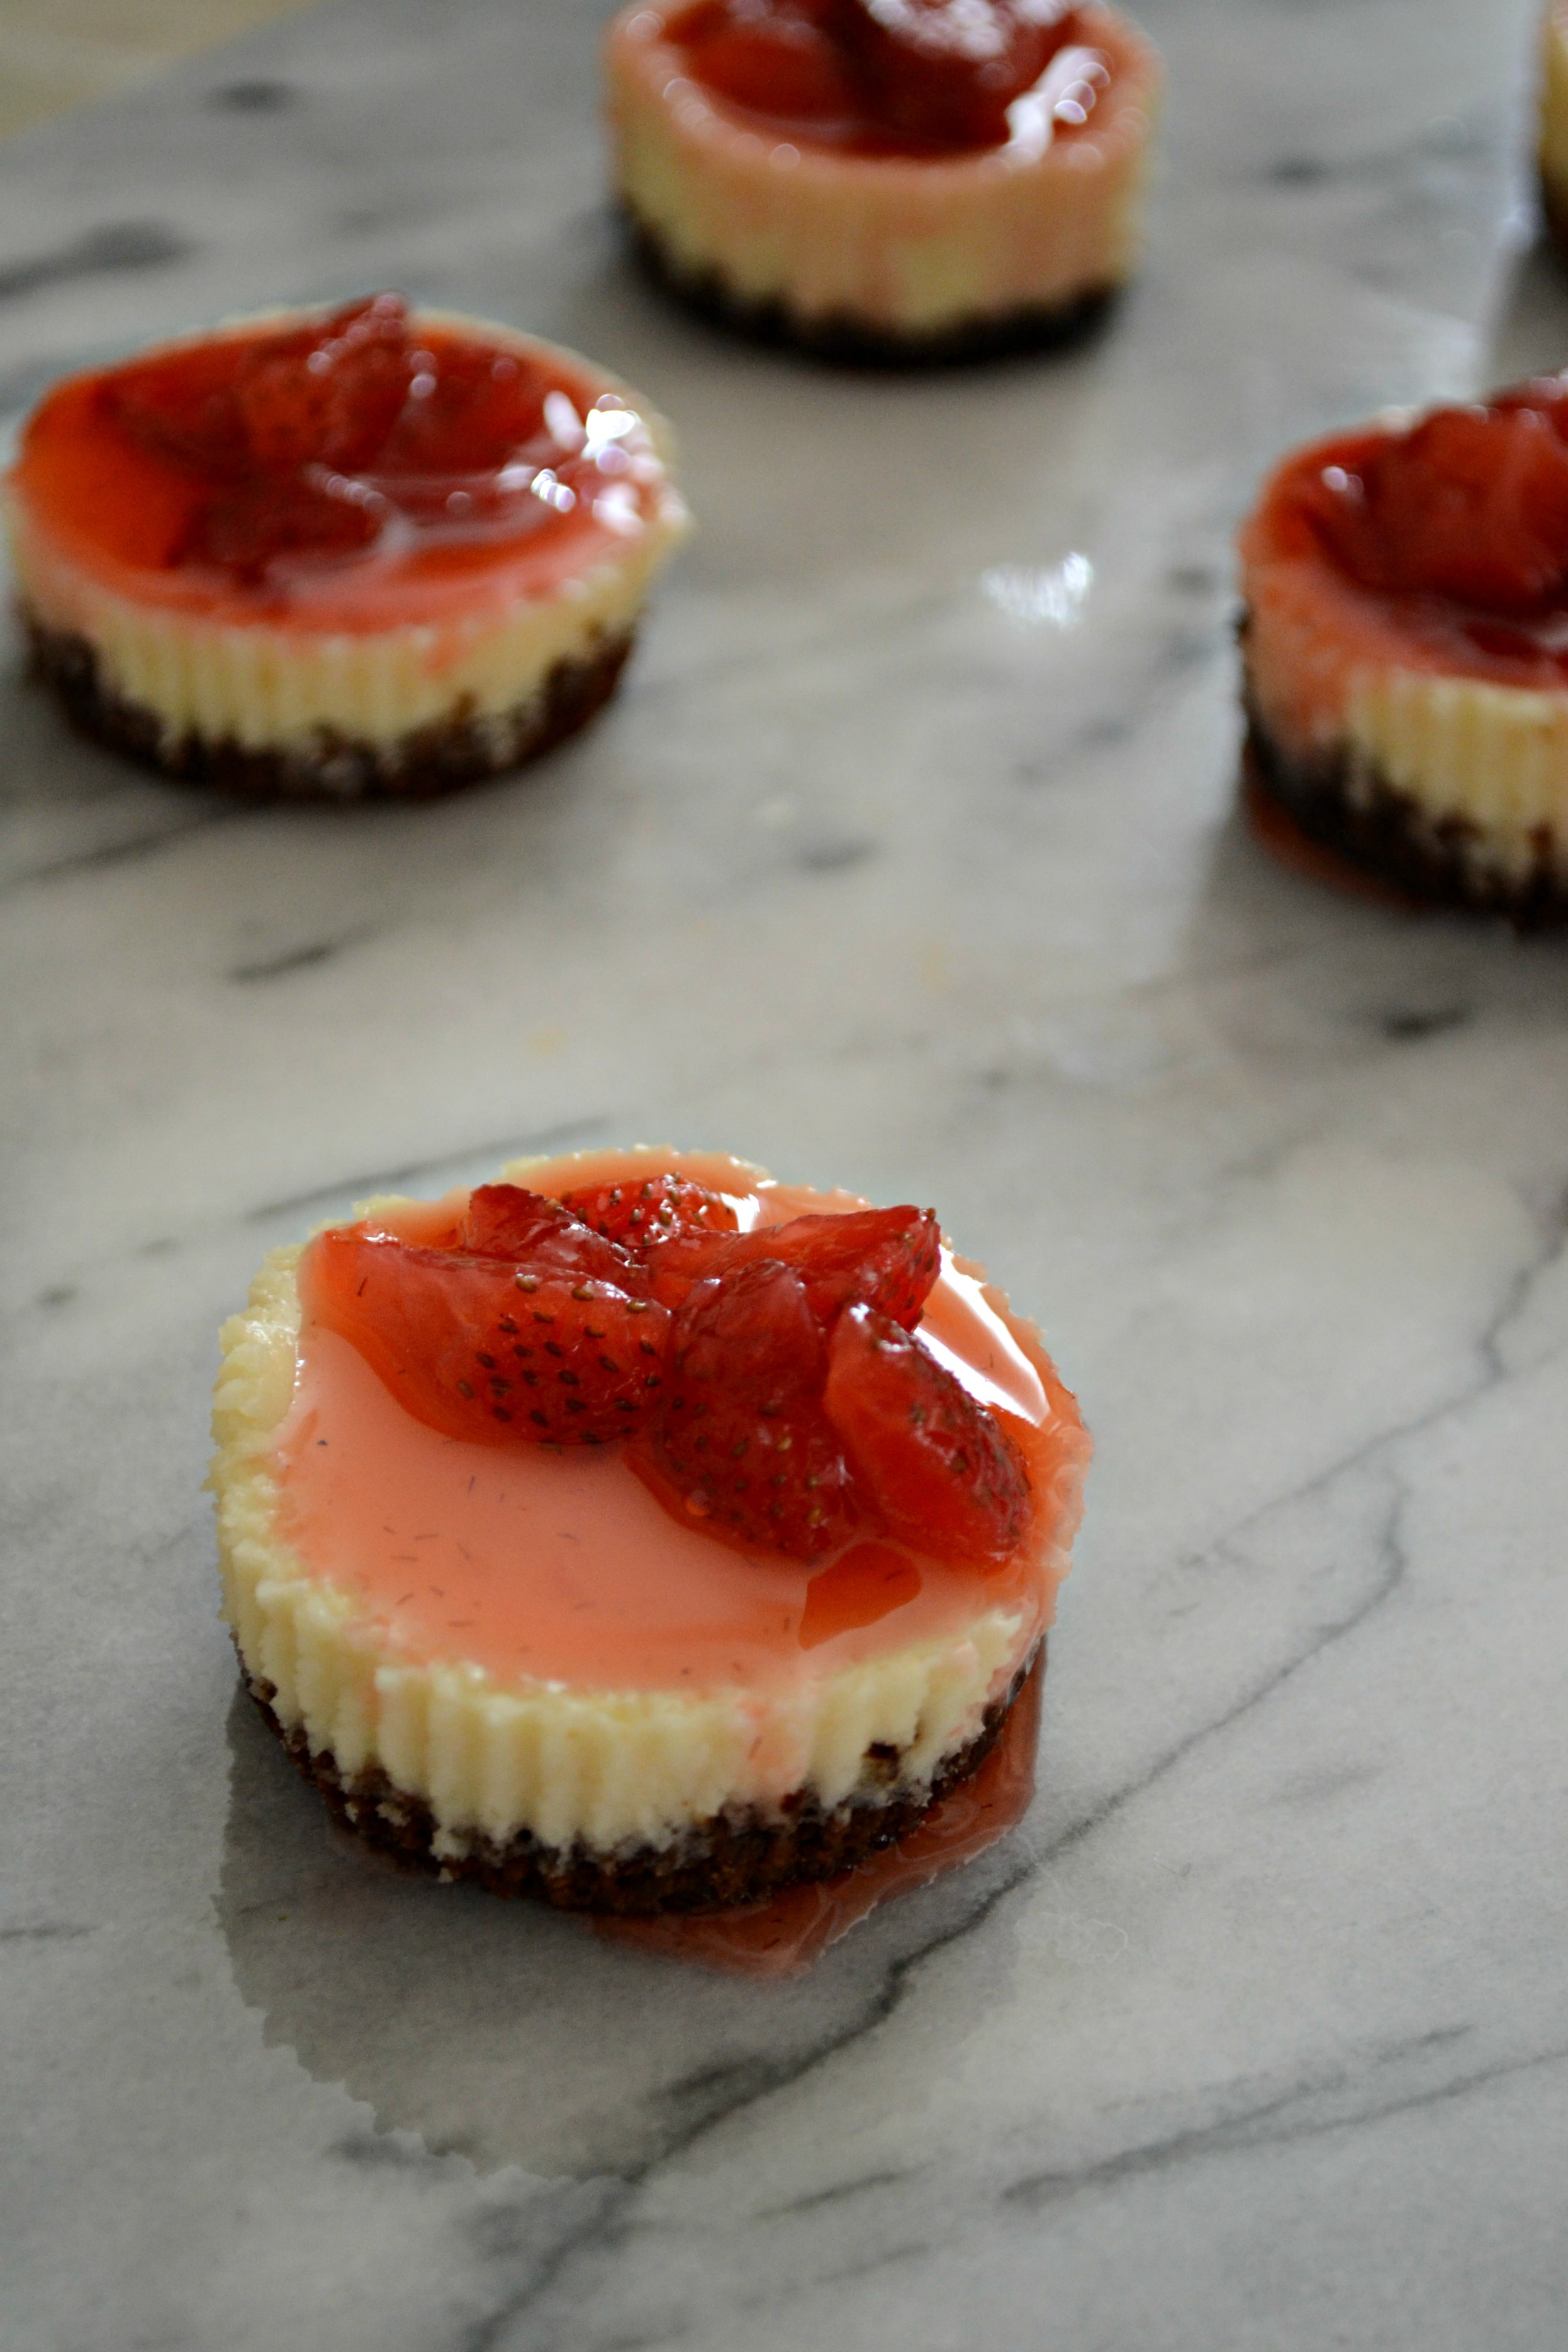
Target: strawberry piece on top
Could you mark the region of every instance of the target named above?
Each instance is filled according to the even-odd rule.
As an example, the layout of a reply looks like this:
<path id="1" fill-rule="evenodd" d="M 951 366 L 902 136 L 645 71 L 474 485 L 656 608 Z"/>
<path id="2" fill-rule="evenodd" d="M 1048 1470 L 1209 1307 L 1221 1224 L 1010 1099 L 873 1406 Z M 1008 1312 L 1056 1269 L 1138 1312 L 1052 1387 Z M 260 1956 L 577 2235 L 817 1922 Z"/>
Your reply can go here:
<path id="1" fill-rule="evenodd" d="M 839 1548 L 867 1526 L 865 1509 L 821 1402 L 827 1366 L 826 1342 L 799 1273 L 775 1261 L 757 1261 L 699 1282 L 674 1320 L 667 1394 L 648 1435 L 631 1448 L 632 1465 L 667 1508 L 697 1520 L 705 1531 L 742 1549 L 766 1548 L 805 1560 Z"/>
<path id="2" fill-rule="evenodd" d="M 569 1192 L 562 1196 L 561 1205 L 588 1224 L 595 1234 L 627 1249 L 639 1251 L 679 1235 L 736 1231 L 736 1213 L 721 1194 L 688 1178 L 672 1172 L 648 1177 L 638 1182 L 616 1182 Z"/>
<path id="3" fill-rule="evenodd" d="M 978 1401 L 912 1336 L 874 1307 L 855 1305 L 840 1318 L 833 1332 L 823 1402 L 826 1414 L 888 1532 L 927 1550 L 979 1563 L 1005 1560 L 1025 1538 L 1031 1510 L 1030 1487 L 1022 1459 L 999 1418 Z"/>
<path id="4" fill-rule="evenodd" d="M 447 1436 L 498 1444 L 604 1443 L 630 1434 L 648 1420 L 660 1399 L 669 1319 L 667 1309 L 575 1267 L 415 1246 L 354 1227 L 318 1234 L 300 1262 L 300 1283 L 306 1316 L 350 1340 L 410 1414 Z"/>

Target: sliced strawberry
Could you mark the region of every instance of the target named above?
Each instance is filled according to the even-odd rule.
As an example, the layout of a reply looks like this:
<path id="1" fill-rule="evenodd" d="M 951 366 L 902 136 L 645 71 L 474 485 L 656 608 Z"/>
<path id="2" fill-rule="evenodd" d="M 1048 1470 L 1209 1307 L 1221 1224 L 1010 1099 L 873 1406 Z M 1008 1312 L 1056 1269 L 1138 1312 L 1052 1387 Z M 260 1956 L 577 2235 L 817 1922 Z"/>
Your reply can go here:
<path id="1" fill-rule="evenodd" d="M 314 464 L 340 471 L 355 472 L 369 463 L 385 442 L 407 399 L 415 374 L 405 305 L 397 295 L 383 294 L 339 311 L 324 322 L 264 341 L 248 353 L 235 376 L 234 396 L 252 463 L 261 471 L 277 475 Z"/>
<path id="2" fill-rule="evenodd" d="M 1016 0 L 840 0 L 833 17 L 834 33 L 859 75 L 877 121 L 895 135 L 944 148 L 1001 144 L 1008 136 L 1007 108 L 1037 80 L 1054 54 L 1081 32 L 1072 10 L 1038 0 L 1017 5 Z"/>
<path id="3" fill-rule="evenodd" d="M 345 557 L 373 545 L 383 529 L 386 510 L 376 502 L 353 494 L 353 485 L 303 475 L 247 482 L 222 492 L 197 512 L 178 552 L 181 561 L 216 564 L 251 583 L 260 580 L 271 565 L 290 556 Z"/>
<path id="4" fill-rule="evenodd" d="M 701 81 L 734 104 L 777 119 L 818 121 L 850 119 L 856 111 L 857 91 L 847 59 L 825 29 L 828 0 L 775 0 L 766 7 L 725 5 L 725 0 L 710 0 L 710 5 L 688 12 L 676 27 L 677 37 L 689 48 Z"/>
<path id="5" fill-rule="evenodd" d="M 591 1226 L 598 1235 L 632 1250 L 641 1250 L 676 1235 L 704 1232 L 734 1232 L 738 1223 L 733 1210 L 720 1193 L 671 1171 L 636 1181 L 611 1183 L 566 1192 L 561 1196 L 561 1205 Z"/>
<path id="6" fill-rule="evenodd" d="M 670 1336 L 670 1374 L 662 1409 L 647 1435 L 630 1448 L 631 1465 L 667 1508 L 741 1549 L 768 1548 L 806 1560 L 840 1547 L 867 1525 L 865 1510 L 821 1401 L 828 1359 L 825 1340 L 800 1275 L 777 1262 L 757 1262 L 698 1283 L 676 1318 Z"/>
<path id="7" fill-rule="evenodd" d="M 306 1317 L 348 1339 L 410 1414 L 447 1435 L 489 1443 L 600 1444 L 633 1433 L 644 1424 L 660 1398 L 669 1319 L 666 1308 L 568 1269 L 418 1247 L 355 1228 L 338 1228 L 317 1236 L 300 1261 L 300 1284 Z"/>
<path id="8" fill-rule="evenodd" d="M 887 1531 L 926 1551 L 976 1563 L 1005 1560 L 1022 1542 L 1031 1516 L 1030 1487 L 1023 1462 L 999 1419 L 968 1393 L 919 1341 L 874 1307 L 854 1305 L 839 1318 L 832 1336 L 823 1408 L 858 1479 L 875 1503 Z"/>
<path id="9" fill-rule="evenodd" d="M 488 347 L 447 344 L 437 352 L 422 352 L 410 398 L 376 459 L 377 470 L 392 474 L 483 475 L 500 467 L 544 432 L 544 400 L 551 387 L 549 378 L 523 354 Z"/>
<path id="10" fill-rule="evenodd" d="M 795 1269 L 805 1284 L 815 1313 L 828 1322 L 854 1303 L 874 1306 L 903 1328 L 913 1328 L 941 1270 L 941 1237 L 934 1212 L 904 1206 L 830 1215 L 807 1215 L 745 1237 Z"/>
<path id="11" fill-rule="evenodd" d="M 509 1183 L 478 1187 L 471 1192 L 455 1246 L 462 1253 L 528 1263 L 534 1271 L 550 1269 L 606 1283 L 631 1292 L 642 1289 L 633 1257 L 596 1233 L 564 1203 Z"/>
<path id="12" fill-rule="evenodd" d="M 1370 456 L 1355 475 L 1333 468 L 1309 494 L 1309 503 L 1333 553 L 1353 576 L 1379 590 L 1437 593 L 1499 614 L 1525 614 L 1552 600 L 1568 582 L 1568 449 L 1550 414 L 1529 404 L 1437 410 Z"/>
<path id="13" fill-rule="evenodd" d="M 873 1304 L 906 1328 L 913 1328 L 940 1271 L 940 1231 L 933 1213 L 907 1206 L 834 1214 L 811 1214 L 734 1236 L 678 1235 L 661 1246 L 649 1262 L 654 1295 L 677 1307 L 694 1281 L 766 1259 L 790 1265 L 805 1282 L 813 1313 L 826 1326 L 849 1303 Z"/>

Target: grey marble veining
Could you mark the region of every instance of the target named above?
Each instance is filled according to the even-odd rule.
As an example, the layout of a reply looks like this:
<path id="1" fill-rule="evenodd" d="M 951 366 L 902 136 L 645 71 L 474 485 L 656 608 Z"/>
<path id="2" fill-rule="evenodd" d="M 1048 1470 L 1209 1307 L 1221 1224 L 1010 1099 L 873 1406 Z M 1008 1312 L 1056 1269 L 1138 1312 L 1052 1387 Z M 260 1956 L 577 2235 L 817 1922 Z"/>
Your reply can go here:
<path id="1" fill-rule="evenodd" d="M 1072 358 L 920 382 L 838 377 L 732 346 L 669 313 L 626 271 L 601 204 L 589 8 L 555 0 L 346 0 L 0 152 L 0 397 L 14 416 L 57 370 L 226 310 L 391 283 L 575 341 L 626 372 L 677 420 L 700 531 L 663 591 L 622 701 L 592 734 L 528 778 L 427 810 L 256 813 L 163 786 L 66 740 L 8 657 L 0 697 L 5 1579 L 0 2018 L 9 2053 L 0 2334 L 21 2351 L 626 2352 L 630 2349 L 1005 2352 L 1544 2352 L 1564 2341 L 1568 2081 L 1563 1662 L 1568 1643 L 1568 961 L 1563 946 L 1331 898 L 1269 865 L 1236 822 L 1230 530 L 1267 459 L 1310 430 L 1568 358 L 1568 290 L 1532 236 L 1525 154 L 1531 11 L 1517 0 L 1145 0 L 1172 80 L 1147 275 L 1106 337 Z M 1021 1832 L 968 1871 L 873 1917 L 799 1984 L 749 1987 L 608 1948 L 566 1922 L 388 1877 L 338 1843 L 234 1693 L 201 1484 L 214 1331 L 265 1247 L 388 1179 L 439 1188 L 529 1144 L 639 1137 L 731 1146 L 799 1177 L 926 1200 L 1043 1320 L 1100 1439 L 1089 1518 L 1054 1644 L 1037 1801 Z"/>

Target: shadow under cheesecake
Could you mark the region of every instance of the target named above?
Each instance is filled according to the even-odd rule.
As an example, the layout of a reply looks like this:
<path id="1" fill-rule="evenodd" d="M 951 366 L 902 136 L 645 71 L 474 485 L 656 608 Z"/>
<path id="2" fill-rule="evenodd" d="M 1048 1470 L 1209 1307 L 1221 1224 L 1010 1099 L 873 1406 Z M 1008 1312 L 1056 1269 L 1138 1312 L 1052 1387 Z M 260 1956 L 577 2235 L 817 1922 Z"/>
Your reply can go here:
<path id="1" fill-rule="evenodd" d="M 463 2155 L 483 2171 L 513 2162 L 542 2176 L 637 2175 L 733 2111 L 777 2089 L 886 2017 L 889 1990 L 911 1955 L 942 1943 L 1026 1866 L 1021 1848 L 1006 1843 L 948 1879 L 882 1910 L 801 1979 L 761 1984 L 600 1941 L 584 1920 L 398 1872 L 332 1825 L 319 1797 L 302 1782 L 240 1689 L 229 1708 L 230 1803 L 216 1911 L 242 2000 L 260 2013 L 266 2042 L 292 2049 L 309 2074 L 371 2105 L 379 2128 L 417 2132 L 432 2152 Z M 984 1986 L 971 1978 L 976 2011 L 985 2007 Z"/>

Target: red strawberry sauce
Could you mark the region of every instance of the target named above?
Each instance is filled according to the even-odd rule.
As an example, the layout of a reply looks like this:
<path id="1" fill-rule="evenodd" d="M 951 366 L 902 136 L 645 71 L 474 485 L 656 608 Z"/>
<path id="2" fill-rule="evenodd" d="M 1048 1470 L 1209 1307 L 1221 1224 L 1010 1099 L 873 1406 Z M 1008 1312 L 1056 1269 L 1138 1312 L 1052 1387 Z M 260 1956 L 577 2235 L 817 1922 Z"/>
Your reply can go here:
<path id="1" fill-rule="evenodd" d="M 1069 7 L 1008 0 L 698 0 L 667 17 L 664 37 L 684 55 L 690 77 L 729 110 L 795 140 L 862 156 L 927 158 L 1005 145 L 1013 137 L 1068 137 L 1087 121 L 1110 78 L 1110 60 L 1091 46 L 1091 19 Z M 1032 90 L 1041 93 L 1040 121 L 1025 125 L 1009 110 Z"/>
<path id="2" fill-rule="evenodd" d="M 943 1559 L 902 1540 L 858 1538 L 820 1560 L 738 1550 L 663 1508 L 616 1446 L 492 1445 L 444 1434 L 406 1412 L 356 1348 L 335 1331 L 307 1320 L 300 1333 L 295 1402 L 274 1447 L 282 1532 L 310 1566 L 353 1596 L 391 1646 L 416 1661 L 466 1660 L 499 1679 L 538 1676 L 597 1688 L 695 1690 L 736 1683 L 763 1691 L 926 1636 L 948 1635 L 993 1605 L 1018 1611 L 1021 1649 L 1050 1620 L 1056 1579 L 1038 1556 L 1055 1532 L 1049 1510 L 1016 1553 L 1002 1562 Z M 993 1304 L 979 1276 L 946 1257 L 920 1323 L 922 1339 L 976 1400 L 1002 1408 L 1037 1494 L 1048 1499 L 1057 1472 L 1086 1450 L 1078 1412 L 1029 1328 Z M 605 1153 L 530 1171 L 540 1191 L 607 1183 L 673 1166 L 727 1198 L 742 1229 L 865 1208 L 854 1196 L 777 1185 L 728 1158 Z M 416 1244 L 449 1234 L 466 1213 L 466 1196 L 396 1212 L 395 1231 Z"/>
<path id="3" fill-rule="evenodd" d="M 1321 441 L 1291 457 L 1275 474 L 1242 538 L 1248 565 L 1325 562 L 1333 578 L 1363 610 L 1364 653 L 1436 671 L 1449 669 L 1516 686 L 1560 688 L 1568 674 L 1568 377 L 1528 382 L 1478 405 L 1435 410 L 1405 427 L 1369 426 Z"/>
<path id="4" fill-rule="evenodd" d="M 197 614 L 354 632 L 439 616 L 449 607 L 544 594 L 646 520 L 658 479 L 641 420 L 566 355 L 406 312 L 399 297 L 384 294 L 328 317 L 257 322 L 158 350 L 117 367 L 74 376 L 55 386 L 28 422 L 10 485 L 19 518 L 60 562 L 138 601 Z"/>

